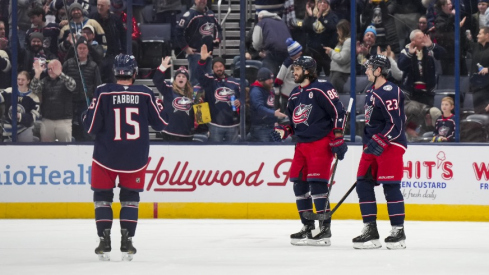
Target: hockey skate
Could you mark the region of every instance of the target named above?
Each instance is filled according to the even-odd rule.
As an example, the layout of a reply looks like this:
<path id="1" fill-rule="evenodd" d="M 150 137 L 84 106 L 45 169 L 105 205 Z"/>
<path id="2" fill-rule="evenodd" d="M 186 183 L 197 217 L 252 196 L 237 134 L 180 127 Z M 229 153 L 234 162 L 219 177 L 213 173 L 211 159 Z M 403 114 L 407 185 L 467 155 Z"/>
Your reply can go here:
<path id="1" fill-rule="evenodd" d="M 304 225 L 300 231 L 296 233 L 290 235 L 292 245 L 303 246 L 308 244 L 307 241 L 308 239 L 312 239 L 312 230 L 316 229 L 314 224 L 311 225 Z"/>
<path id="2" fill-rule="evenodd" d="M 364 224 L 364 227 L 362 231 L 362 234 L 358 236 L 353 239 L 353 247 L 356 249 L 374 249 L 381 248 L 382 246 L 379 240 L 379 236 L 376 223 L 374 222 L 370 222 L 372 223 L 368 223 Z"/>
<path id="3" fill-rule="evenodd" d="M 129 233 L 126 229 L 121 229 L 121 235 L 122 233 L 121 242 L 121 249 L 120 247 L 122 254 L 122 261 L 132 261 L 134 255 L 137 251 L 135 247 L 133 246 L 132 241 L 132 237 L 128 237 Z"/>
<path id="4" fill-rule="evenodd" d="M 320 232 L 312 238 L 308 239 L 307 240 L 308 245 L 315 246 L 330 246 L 331 244 L 330 238 L 332 237 L 330 228 L 331 226 L 332 225 L 328 224 L 320 227 Z"/>
<path id="5" fill-rule="evenodd" d="M 111 244 L 110 233 L 111 229 L 105 229 L 103 233 L 103 237 L 100 237 L 100 242 L 98 246 L 95 250 L 95 252 L 98 256 L 100 261 L 110 261 Z"/>
<path id="6" fill-rule="evenodd" d="M 388 236 L 385 240 L 386 245 L 387 249 L 395 250 L 396 249 L 405 249 L 406 247 L 405 241 L 406 237 L 405 235 L 403 226 L 393 226 L 391 231 L 390 232 L 390 236 Z"/>

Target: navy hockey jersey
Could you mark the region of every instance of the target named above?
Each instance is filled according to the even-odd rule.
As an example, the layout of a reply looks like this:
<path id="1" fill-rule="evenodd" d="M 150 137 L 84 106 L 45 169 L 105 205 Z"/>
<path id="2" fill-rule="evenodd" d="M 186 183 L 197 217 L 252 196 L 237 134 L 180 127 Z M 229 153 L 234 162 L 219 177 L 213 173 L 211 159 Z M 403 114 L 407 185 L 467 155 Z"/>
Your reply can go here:
<path id="1" fill-rule="evenodd" d="M 159 67 L 155 72 L 153 79 L 153 81 L 161 95 L 162 93 L 164 110 L 166 116 L 165 118 L 168 124 L 162 132 L 172 135 L 184 137 L 191 137 L 194 126 L 194 122 L 193 99 L 184 96 L 174 91 L 171 83 L 165 81 L 165 76 Z"/>
<path id="2" fill-rule="evenodd" d="M 207 74 L 204 70 L 206 63 L 202 63 L 199 60 L 196 74 L 199 82 L 205 92 L 204 97 L 206 102 L 208 102 L 211 116 L 211 124 L 220 127 L 232 127 L 239 125 L 240 120 L 236 112 L 232 110 L 231 101 L 230 99 L 233 94 L 237 101 L 240 97 L 240 87 L 238 81 L 230 76 L 222 79 L 218 78 L 214 75 Z M 206 62 L 211 62 L 209 58 Z"/>
<path id="3" fill-rule="evenodd" d="M 189 46 L 199 52 L 203 44 L 207 44 L 208 51 L 213 51 L 213 41 L 217 39 L 222 42 L 222 29 L 215 16 L 212 10 L 207 9 L 203 12 L 197 11 L 193 5 L 182 17 L 178 23 L 175 30 L 176 44 L 183 50 Z"/>
<path id="4" fill-rule="evenodd" d="M 345 118 L 346 112 L 343 105 L 340 100 L 335 89 L 331 83 L 320 80 L 316 80 L 304 87 L 298 86 L 291 93 L 288 101 L 287 110 L 287 114 L 291 123 L 290 125 L 293 129 L 298 142 L 310 142 L 319 140 L 328 135 L 334 128 L 344 128 L 345 124 Z"/>
<path id="5" fill-rule="evenodd" d="M 454 117 L 453 113 L 452 115 L 448 117 L 440 116 L 436 121 L 435 127 L 434 136 L 444 137 L 447 138 L 447 141 L 452 142 L 454 141 L 455 133 L 456 126 L 454 118 Z"/>
<path id="6" fill-rule="evenodd" d="M 404 111 L 404 95 L 400 88 L 391 82 L 387 81 L 386 83 L 377 89 L 373 87 L 366 92 L 365 111 L 365 124 L 363 140 L 363 144 L 367 144 L 374 134 L 383 134 L 392 143 L 400 144 L 405 148 L 407 148 L 407 140 L 405 134 L 405 127 L 406 117 Z"/>
<path id="7" fill-rule="evenodd" d="M 89 134 L 95 135 L 95 140 L 93 160 L 107 169 L 118 172 L 135 172 L 145 167 L 148 161 L 149 149 L 149 126 L 158 131 L 162 130 L 167 123 L 162 116 L 163 106 L 160 100 L 156 100 L 152 90 L 146 86 L 138 85 L 125 86 L 117 84 L 104 84 L 97 87 L 87 113 L 83 118 L 83 124 Z"/>

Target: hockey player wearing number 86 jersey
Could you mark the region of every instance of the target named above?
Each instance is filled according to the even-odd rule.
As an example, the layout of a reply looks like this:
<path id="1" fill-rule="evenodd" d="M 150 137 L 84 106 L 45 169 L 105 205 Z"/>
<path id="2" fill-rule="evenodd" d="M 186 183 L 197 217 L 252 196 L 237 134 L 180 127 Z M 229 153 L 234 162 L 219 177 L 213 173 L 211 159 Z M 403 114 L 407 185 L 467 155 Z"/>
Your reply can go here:
<path id="1" fill-rule="evenodd" d="M 359 198 L 360 208 L 364 225 L 363 231 L 361 235 L 353 239 L 353 246 L 357 249 L 369 249 L 380 248 L 379 235 L 376 224 L 377 208 L 374 187 L 382 183 L 390 220 L 392 226 L 391 235 L 386 238 L 385 242 L 388 249 L 405 249 L 404 220 L 405 216 L 403 196 L 400 189 L 400 185 L 403 175 L 403 156 L 407 146 L 407 141 L 405 135 L 404 95 L 400 88 L 386 79 L 389 73 L 390 63 L 384 55 L 378 55 L 370 58 L 366 63 L 366 73 L 368 80 L 374 83 L 371 89 L 366 93 L 365 110 L 365 126 L 363 140 L 364 150 L 361 157 L 357 174 L 356 190 Z"/>
<path id="2" fill-rule="evenodd" d="M 272 134 L 275 140 L 285 139 L 288 135 L 293 134 L 297 139 L 294 155 L 290 170 L 290 178 L 292 182 L 299 214 L 303 227 L 299 232 L 291 235 L 291 244 L 298 245 L 330 246 L 331 233 L 331 218 L 320 222 L 320 232 L 313 237 L 311 232 L 315 227 L 314 221 L 305 219 L 301 213 L 312 211 L 313 201 L 317 213 L 329 212 L 328 191 L 328 185 L 331 174 L 331 165 L 335 156 L 342 161 L 347 150 L 347 146 L 343 139 L 343 129 L 345 125 L 345 112 L 344 107 L 340 101 L 335 89 L 329 82 L 317 80 L 316 70 L 317 65 L 314 59 L 307 56 L 303 56 L 294 61 L 293 66 L 294 81 L 300 85 L 291 92 L 287 106 L 287 111 L 291 125 L 283 126 L 277 126 Z"/>
<path id="3" fill-rule="evenodd" d="M 91 180 L 91 187 L 94 192 L 95 214 L 97 232 L 100 239 L 100 245 L 94 250 L 101 260 L 110 260 L 111 242 L 110 236 L 113 219 L 112 204 L 114 195 L 113 191 L 118 177 L 118 185 L 121 189 L 119 197 L 121 203 L 120 218 L 121 236 L 121 249 L 123 260 L 131 260 L 136 251 L 132 243 L 132 238 L 135 234 L 138 218 L 139 193 L 144 190 L 145 176 L 149 153 L 149 126 L 158 131 L 162 130 L 167 124 L 163 117 L 163 106 L 160 100 L 156 100 L 151 88 L 140 85 L 132 85 L 137 71 L 137 66 L 134 56 L 121 54 L 115 57 L 114 68 L 117 84 L 104 84 L 97 87 L 92 102 L 83 118 L 83 124 L 88 133 L 95 136 Z"/>

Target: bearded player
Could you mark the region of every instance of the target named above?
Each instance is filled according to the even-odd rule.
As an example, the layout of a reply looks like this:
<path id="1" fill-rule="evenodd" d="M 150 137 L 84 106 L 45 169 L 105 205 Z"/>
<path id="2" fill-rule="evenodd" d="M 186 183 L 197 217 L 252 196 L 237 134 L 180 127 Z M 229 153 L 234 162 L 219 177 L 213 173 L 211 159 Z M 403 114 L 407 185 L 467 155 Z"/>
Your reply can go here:
<path id="1" fill-rule="evenodd" d="M 330 239 L 331 235 L 331 219 L 320 221 L 320 232 L 313 237 L 312 232 L 315 227 L 314 221 L 305 219 L 300 213 L 312 211 L 313 200 L 317 213 L 330 212 L 328 198 L 328 187 L 331 171 L 330 167 L 335 156 L 342 161 L 347 150 L 347 146 L 343 139 L 343 129 L 345 125 L 345 111 L 334 87 L 329 82 L 318 80 L 316 71 L 317 65 L 313 57 L 303 56 L 294 61 L 293 66 L 294 81 L 300 85 L 291 92 L 288 102 L 287 109 L 290 125 L 284 126 L 277 126 L 272 134 L 277 142 L 293 134 L 297 140 L 295 151 L 290 171 L 290 178 L 292 182 L 299 214 L 303 227 L 299 232 L 291 235 L 291 245 L 304 245 L 327 246 L 331 245 Z"/>

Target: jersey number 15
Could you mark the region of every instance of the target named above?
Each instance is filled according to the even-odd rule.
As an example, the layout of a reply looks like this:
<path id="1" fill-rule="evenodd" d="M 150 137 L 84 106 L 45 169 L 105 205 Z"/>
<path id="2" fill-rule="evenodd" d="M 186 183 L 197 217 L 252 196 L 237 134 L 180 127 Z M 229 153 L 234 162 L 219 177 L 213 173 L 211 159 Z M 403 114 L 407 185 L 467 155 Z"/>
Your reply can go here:
<path id="1" fill-rule="evenodd" d="M 125 124 L 132 127 L 134 129 L 133 133 L 126 133 L 126 135 L 125 139 L 128 140 L 135 140 L 139 138 L 140 136 L 140 126 L 139 122 L 132 119 L 132 115 L 135 114 L 135 115 L 139 115 L 139 109 L 137 108 L 125 108 Z M 121 109 L 119 108 L 114 108 L 115 126 L 114 124 L 115 130 L 114 128 L 115 132 L 114 140 L 117 141 L 122 140 L 121 135 Z"/>

